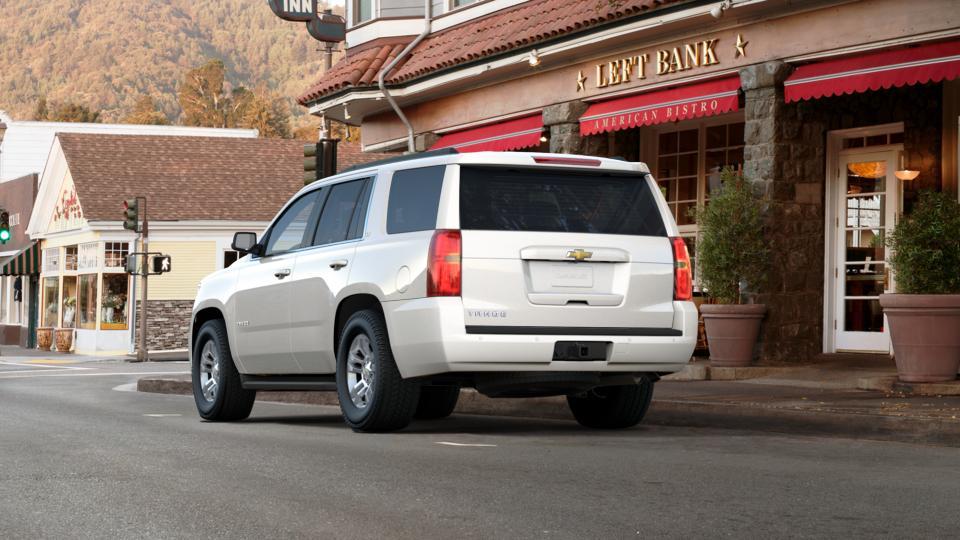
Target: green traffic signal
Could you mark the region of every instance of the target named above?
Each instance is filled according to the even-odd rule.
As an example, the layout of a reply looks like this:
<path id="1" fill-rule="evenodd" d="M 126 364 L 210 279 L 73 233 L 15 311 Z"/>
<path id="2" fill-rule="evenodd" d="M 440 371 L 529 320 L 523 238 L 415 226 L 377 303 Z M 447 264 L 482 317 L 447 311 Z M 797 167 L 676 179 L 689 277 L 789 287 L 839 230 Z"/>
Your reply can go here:
<path id="1" fill-rule="evenodd" d="M 9 213 L 5 211 L 2 212 L 0 212 L 0 243 L 6 244 L 5 243 L 10 240 L 11 236 L 9 222 Z"/>

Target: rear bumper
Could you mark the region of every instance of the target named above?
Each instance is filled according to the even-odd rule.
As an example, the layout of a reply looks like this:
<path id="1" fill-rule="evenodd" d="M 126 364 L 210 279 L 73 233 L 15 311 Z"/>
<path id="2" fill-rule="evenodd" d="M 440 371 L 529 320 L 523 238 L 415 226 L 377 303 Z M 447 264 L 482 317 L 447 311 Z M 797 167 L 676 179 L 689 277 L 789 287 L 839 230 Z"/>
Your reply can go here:
<path id="1" fill-rule="evenodd" d="M 598 327 L 583 328 L 583 334 L 574 334 L 572 329 L 530 329 L 537 334 L 505 333 L 502 326 L 485 333 L 482 326 L 466 328 L 461 298 L 425 298 L 407 301 L 385 302 L 383 306 L 392 348 L 399 369 L 404 378 L 459 372 L 563 372 L 567 371 L 608 373 L 629 372 L 677 372 L 690 361 L 696 343 L 697 312 L 693 302 L 676 302 L 673 329 L 622 329 L 607 335 Z M 606 361 L 552 361 L 556 341 L 601 341 L 611 343 Z"/>

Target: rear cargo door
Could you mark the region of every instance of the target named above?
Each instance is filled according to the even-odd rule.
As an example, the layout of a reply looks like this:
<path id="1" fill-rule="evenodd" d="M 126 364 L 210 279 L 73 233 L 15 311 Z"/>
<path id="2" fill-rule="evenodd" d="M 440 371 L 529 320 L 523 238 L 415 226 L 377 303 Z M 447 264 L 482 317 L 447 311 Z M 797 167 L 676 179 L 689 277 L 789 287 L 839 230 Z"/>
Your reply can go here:
<path id="1" fill-rule="evenodd" d="M 673 253 L 651 179 L 638 173 L 597 172 L 551 167 L 521 168 L 461 166 L 460 171 L 460 224 L 462 232 L 462 293 L 468 330 L 477 333 L 511 333 L 625 335 L 670 335 L 673 321 Z"/>

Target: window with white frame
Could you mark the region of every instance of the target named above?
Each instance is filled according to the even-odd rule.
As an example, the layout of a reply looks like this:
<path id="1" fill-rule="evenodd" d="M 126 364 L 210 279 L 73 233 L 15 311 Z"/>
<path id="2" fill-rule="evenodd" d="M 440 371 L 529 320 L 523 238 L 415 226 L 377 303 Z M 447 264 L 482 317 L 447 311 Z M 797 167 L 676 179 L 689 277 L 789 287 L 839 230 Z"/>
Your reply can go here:
<path id="1" fill-rule="evenodd" d="M 55 273 L 59 272 L 60 268 L 59 248 L 48 248 L 43 251 L 43 273 Z"/>
<path id="2" fill-rule="evenodd" d="M 125 242 L 106 242 L 104 246 L 104 266 L 107 268 L 124 268 L 126 259 L 129 253 L 129 243 Z"/>
<path id="3" fill-rule="evenodd" d="M 696 239 L 698 228 L 693 211 L 698 205 L 707 204 L 711 193 L 720 187 L 720 171 L 726 167 L 741 170 L 743 162 L 744 142 L 744 122 L 738 118 L 732 121 L 729 117 L 708 119 L 662 126 L 654 130 L 655 149 L 651 149 L 656 159 L 656 178 L 690 253 L 694 276 L 697 268 Z"/>
<path id="4" fill-rule="evenodd" d="M 91 270 L 95 271 L 99 266 L 99 248 L 100 244 L 97 242 L 83 243 L 79 247 L 79 258 L 78 267 L 80 271 L 87 271 Z"/>

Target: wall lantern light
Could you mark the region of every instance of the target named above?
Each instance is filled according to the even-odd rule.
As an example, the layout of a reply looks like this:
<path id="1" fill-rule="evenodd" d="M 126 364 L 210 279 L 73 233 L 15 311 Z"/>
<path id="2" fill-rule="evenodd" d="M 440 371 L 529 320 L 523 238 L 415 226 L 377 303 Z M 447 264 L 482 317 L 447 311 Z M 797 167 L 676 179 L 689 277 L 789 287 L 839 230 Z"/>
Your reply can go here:
<path id="1" fill-rule="evenodd" d="M 910 181 L 914 180 L 919 176 L 920 172 L 919 170 L 910 169 L 906 167 L 904 153 L 900 152 L 899 158 L 900 164 L 899 168 L 894 173 L 897 178 L 902 181 Z"/>
<path id="2" fill-rule="evenodd" d="M 527 60 L 530 67 L 535 67 L 539 66 L 541 62 L 541 58 L 537 50 L 535 49 L 529 53 Z"/>

